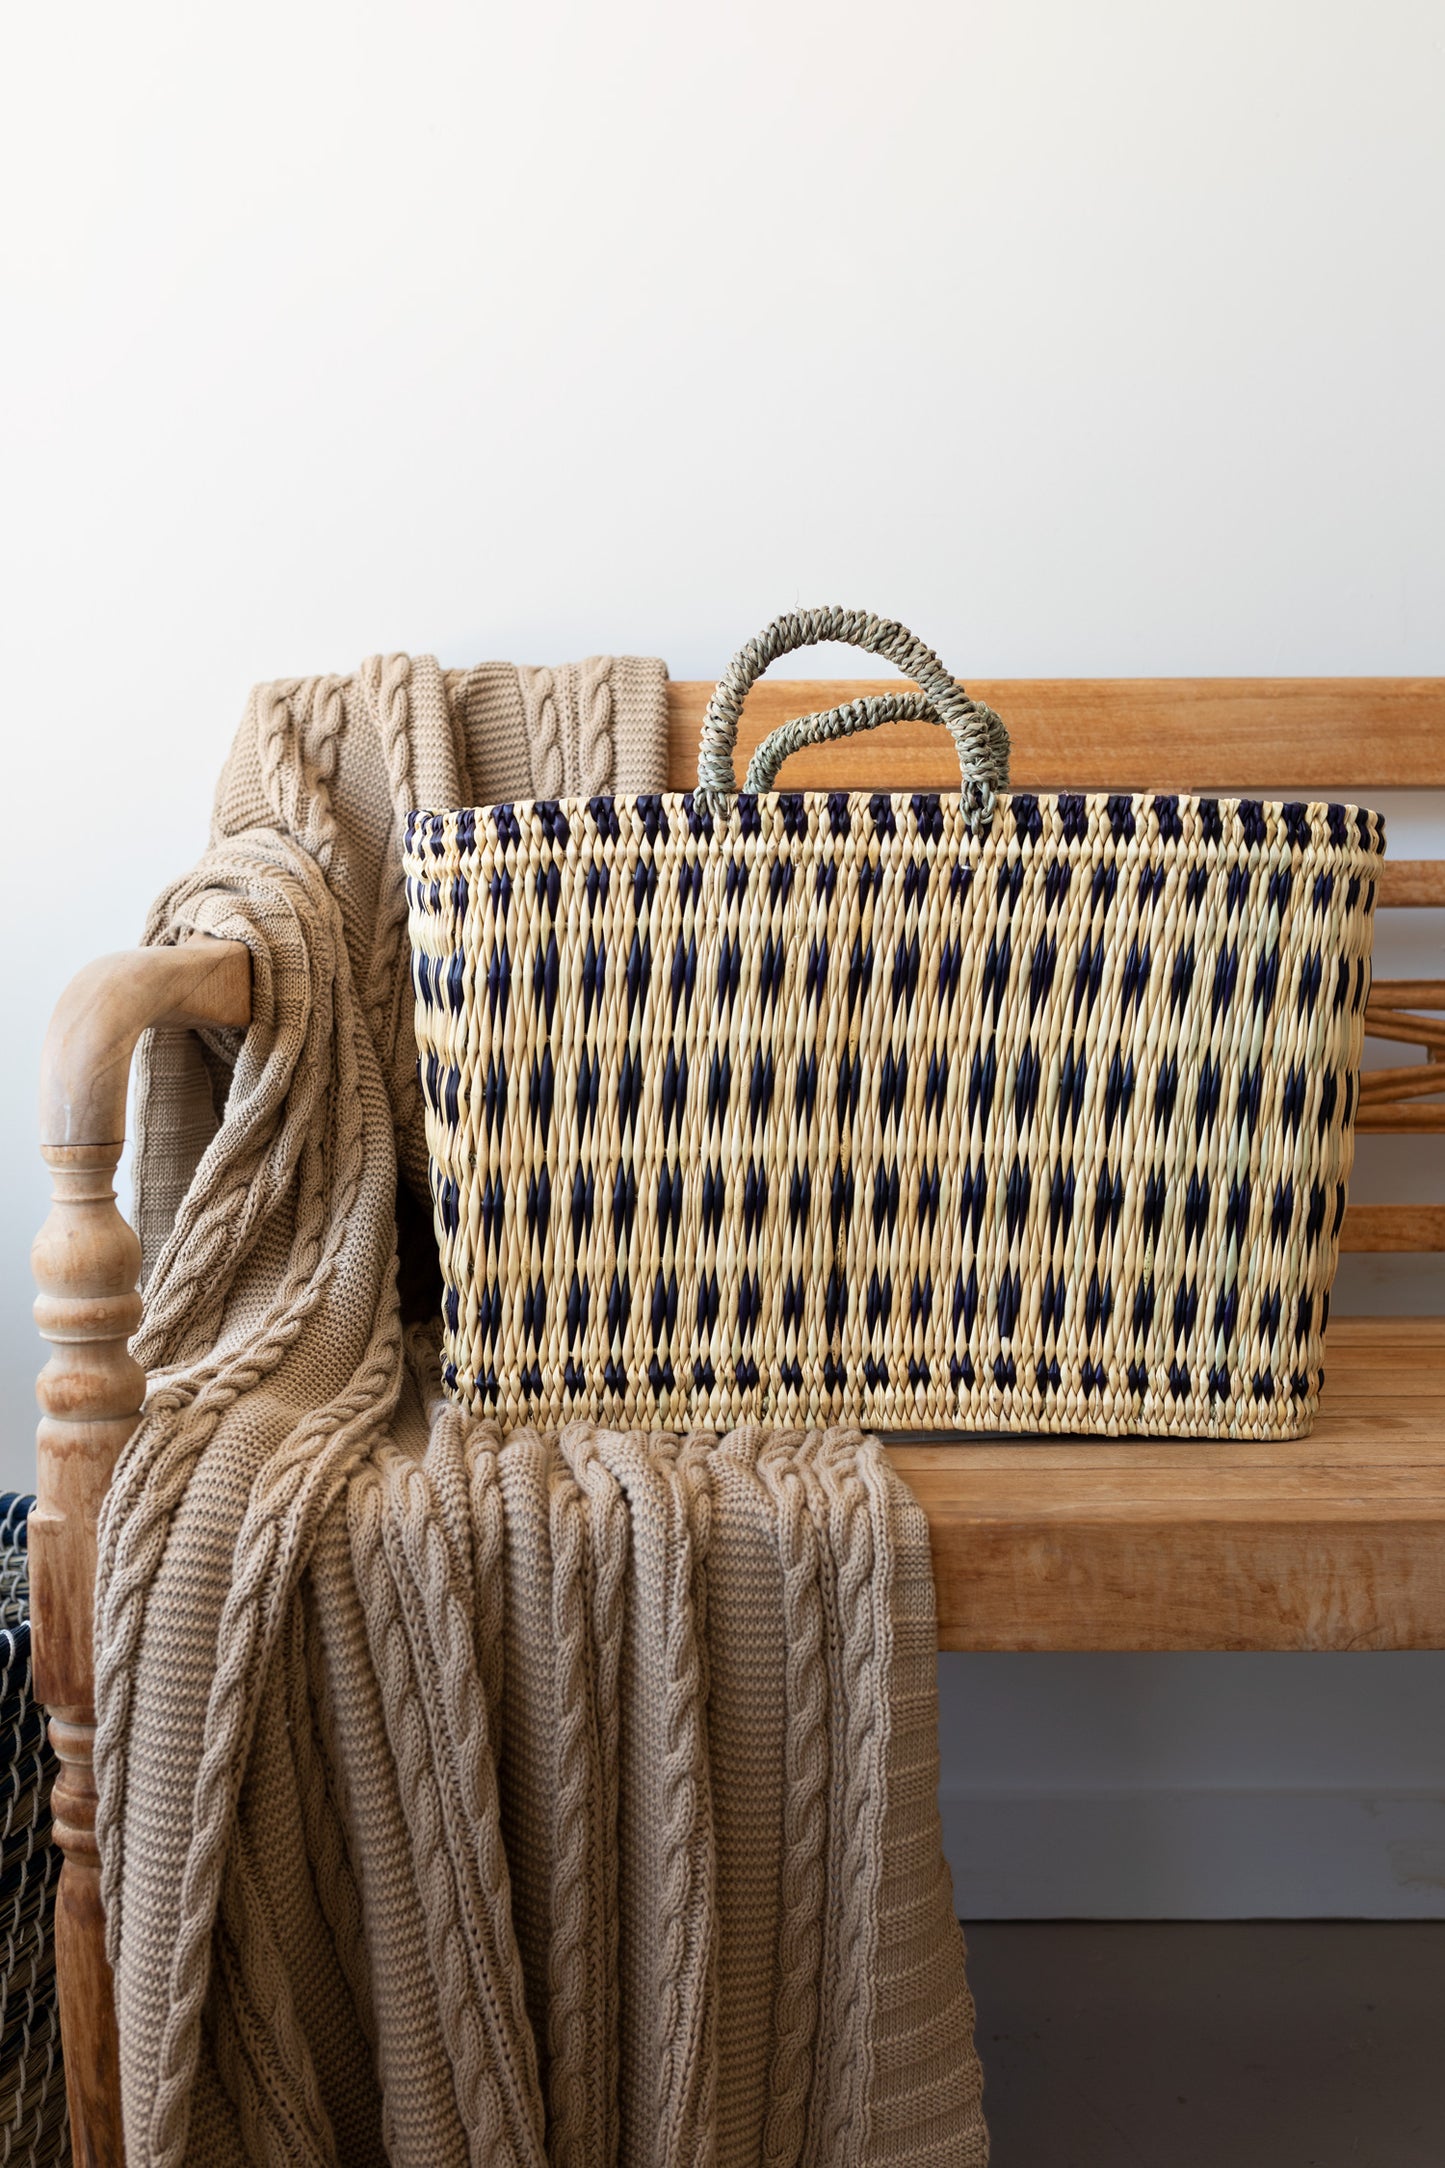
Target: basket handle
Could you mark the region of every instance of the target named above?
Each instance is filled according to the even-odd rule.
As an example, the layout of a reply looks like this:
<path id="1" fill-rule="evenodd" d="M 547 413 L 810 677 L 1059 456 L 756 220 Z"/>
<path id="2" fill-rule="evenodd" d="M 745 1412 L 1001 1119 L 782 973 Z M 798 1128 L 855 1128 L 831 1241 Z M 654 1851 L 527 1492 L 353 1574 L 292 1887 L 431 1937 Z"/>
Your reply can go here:
<path id="1" fill-rule="evenodd" d="M 959 753 L 964 813 L 977 831 L 991 824 L 996 793 L 1007 788 L 1009 741 L 1001 718 L 958 686 L 937 656 L 901 624 L 866 612 L 827 607 L 783 614 L 738 652 L 710 698 L 702 728 L 698 765 L 698 793 L 719 806 L 736 794 L 735 753 L 739 716 L 748 691 L 775 658 L 823 640 L 843 641 L 884 657 L 915 680 L 922 689 L 868 697 L 782 724 L 757 747 L 746 774 L 748 792 L 770 791 L 783 760 L 802 746 L 849 735 L 898 719 L 928 719 L 947 728 Z"/>

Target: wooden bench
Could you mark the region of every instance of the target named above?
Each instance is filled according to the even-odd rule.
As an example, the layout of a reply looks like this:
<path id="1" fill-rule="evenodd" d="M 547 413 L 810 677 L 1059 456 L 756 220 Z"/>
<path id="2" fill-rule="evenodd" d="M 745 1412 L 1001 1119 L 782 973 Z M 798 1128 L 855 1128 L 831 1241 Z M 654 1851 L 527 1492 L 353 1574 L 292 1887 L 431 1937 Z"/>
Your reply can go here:
<path id="1" fill-rule="evenodd" d="M 1330 1329 L 1323 1408 L 1311 1439 L 1287 1445 L 1057 1439 L 894 1443 L 894 1457 L 930 1516 L 942 1646 L 954 1649 L 1391 1649 L 1445 1646 L 1445 1319 L 1341 1319 Z M 43 1150 L 54 1174 L 55 1207 L 36 1245 L 37 1321 L 56 1350 L 39 1383 L 38 1505 L 30 1523 L 36 1675 L 62 1766 L 55 1793 L 56 1836 L 67 1854 L 56 1914 L 62 2017 L 76 2159 L 89 2165 L 121 2162 L 117 2051 L 94 1844 L 92 1611 L 96 1516 L 118 1454 L 134 1426 L 145 1384 L 125 1345 L 138 1317 L 138 1245 L 114 1204 L 131 1056 L 140 1033 L 153 1023 L 245 1023 L 250 1012 L 249 956 L 234 944 L 203 943 L 111 957 L 83 971 L 60 1002 L 47 1044 L 42 1099 Z M 1445 786 L 1445 680 L 1019 681 L 972 686 L 1007 719 L 1017 788 L 1213 790 L 1365 801 L 1378 791 Z M 1362 1089 L 1361 1130 L 1445 1130 L 1445 979 L 1376 984 L 1366 1020 L 1372 1034 L 1421 1048 L 1425 1057 L 1370 1076 Z M 903 724 L 796 756 L 786 774 L 793 787 L 950 788 L 958 781 L 950 741 L 924 724 Z M 1350 1207 L 1342 1234 L 1347 1251 L 1445 1249 L 1445 1206 Z M 744 718 L 740 764 L 763 733 L 785 719 L 882 686 L 777 680 L 756 688 Z M 671 778 L 678 789 L 691 782 L 707 683 L 671 687 Z M 1445 905 L 1445 862 L 1389 863 L 1383 905 Z"/>

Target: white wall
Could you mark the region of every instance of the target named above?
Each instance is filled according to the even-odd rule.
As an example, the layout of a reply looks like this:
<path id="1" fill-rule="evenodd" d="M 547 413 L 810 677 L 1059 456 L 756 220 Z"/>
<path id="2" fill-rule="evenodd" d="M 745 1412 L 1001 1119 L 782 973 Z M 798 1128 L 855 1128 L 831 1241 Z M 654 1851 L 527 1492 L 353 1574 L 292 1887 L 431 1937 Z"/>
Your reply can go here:
<path id="1" fill-rule="evenodd" d="M 742 0 L 731 6 L 256 3 L 245 9 L 77 4 L 11 12 L 5 57 L 1 714 L 9 846 L 0 856 L 5 1061 L 0 1066 L 0 1481 L 28 1483 L 33 1363 L 25 1255 L 44 1197 L 32 1146 L 34 1069 L 48 1007 L 85 957 L 133 941 L 147 899 L 201 844 L 212 781 L 252 678 L 352 664 L 383 646 L 542 660 L 631 646 L 703 676 L 776 609 L 798 600 L 859 600 L 907 618 L 964 674 L 1445 671 L 1445 282 L 1445 24 L 1432 0 L 973 1 Z M 945 1668 L 945 1786 L 964 1903 L 969 1910 L 1445 1909 L 1445 1658 L 951 1661 Z M 1439 1308 L 1439 1269 L 1351 1266 L 1348 1302 Z M 1375 1149 L 1356 1194 L 1445 1185 L 1438 1166 Z M 1423 848 L 1445 848 L 1439 804 L 1421 809 Z"/>

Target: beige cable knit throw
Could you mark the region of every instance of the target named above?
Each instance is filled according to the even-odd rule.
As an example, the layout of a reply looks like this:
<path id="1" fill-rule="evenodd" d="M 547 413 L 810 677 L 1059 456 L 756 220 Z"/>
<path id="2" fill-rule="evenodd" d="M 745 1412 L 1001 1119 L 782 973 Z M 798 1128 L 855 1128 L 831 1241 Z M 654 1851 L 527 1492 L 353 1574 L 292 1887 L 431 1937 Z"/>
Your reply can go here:
<path id="1" fill-rule="evenodd" d="M 855 1434 L 615 1435 L 578 1423 L 555 1438 L 469 1420 L 439 1394 L 424 1136 L 415 1074 L 397 823 L 408 808 L 666 783 L 665 672 L 639 659 L 445 673 L 431 659 L 390 656 L 354 675 L 262 686 L 252 698 L 219 791 L 210 850 L 159 902 L 147 938 L 173 941 L 192 928 L 247 942 L 254 960 L 254 1022 L 245 1036 L 156 1034 L 141 1064 L 137 1201 L 148 1272 L 139 1354 L 152 1389 L 103 1516 L 98 1600 L 99 1831 L 118 2004 L 129 2168 L 271 2163 L 397 2168 L 753 2168 L 753 2164 L 972 2164 L 986 2160 L 969 2000 L 937 1822 L 933 1602 L 925 1524 L 879 1447 Z"/>

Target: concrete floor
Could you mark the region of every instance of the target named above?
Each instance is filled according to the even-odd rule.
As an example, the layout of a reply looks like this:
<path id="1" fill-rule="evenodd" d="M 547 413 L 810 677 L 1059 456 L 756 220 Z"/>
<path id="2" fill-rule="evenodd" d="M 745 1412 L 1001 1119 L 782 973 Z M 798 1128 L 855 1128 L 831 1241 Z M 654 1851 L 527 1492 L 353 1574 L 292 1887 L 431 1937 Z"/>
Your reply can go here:
<path id="1" fill-rule="evenodd" d="M 1069 1923 L 988 1923 L 968 1929 L 970 1981 L 976 1998 L 994 2168 L 1445 2168 L 1445 1923 Z"/>

